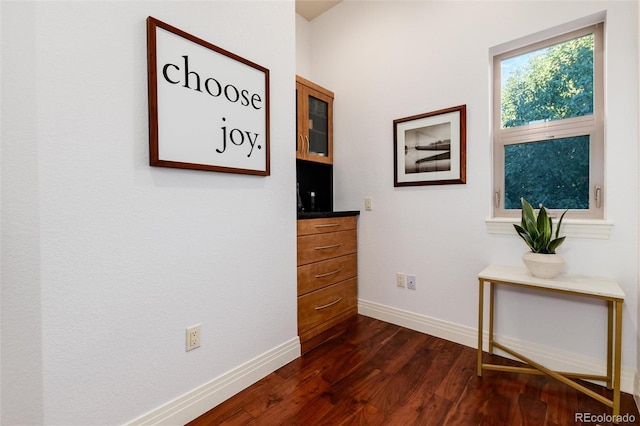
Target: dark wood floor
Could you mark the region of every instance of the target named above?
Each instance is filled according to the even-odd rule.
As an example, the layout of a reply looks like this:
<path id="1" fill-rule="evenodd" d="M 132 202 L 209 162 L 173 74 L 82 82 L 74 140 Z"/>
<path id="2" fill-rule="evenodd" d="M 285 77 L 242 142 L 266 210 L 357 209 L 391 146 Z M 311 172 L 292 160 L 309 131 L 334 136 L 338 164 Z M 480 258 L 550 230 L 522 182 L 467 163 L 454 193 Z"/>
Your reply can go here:
<path id="1" fill-rule="evenodd" d="M 357 316 L 341 337 L 327 343 L 284 366 L 192 422 L 189 426 L 212 425 L 434 425 L 547 425 L 551 426 L 611 424 L 606 422 L 576 422 L 576 412 L 594 416 L 611 413 L 611 409 L 600 403 L 547 376 L 487 371 L 479 379 L 476 374 L 476 350 L 454 343 L 363 316 Z M 624 424 L 640 424 L 640 416 L 631 395 L 623 394 L 620 413 L 634 415 L 637 422 Z M 484 355 L 494 363 L 517 364 L 499 357 Z M 601 386 L 588 386 L 610 398 L 612 394 Z"/>

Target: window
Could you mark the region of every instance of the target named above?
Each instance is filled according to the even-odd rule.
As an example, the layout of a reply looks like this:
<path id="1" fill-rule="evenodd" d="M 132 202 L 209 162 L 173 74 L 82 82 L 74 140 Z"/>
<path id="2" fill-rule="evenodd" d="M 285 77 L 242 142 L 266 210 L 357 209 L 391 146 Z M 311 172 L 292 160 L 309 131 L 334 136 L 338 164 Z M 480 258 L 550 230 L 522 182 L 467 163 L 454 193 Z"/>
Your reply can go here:
<path id="1" fill-rule="evenodd" d="M 520 217 L 521 196 L 535 206 L 542 204 L 556 215 L 569 208 L 566 218 L 604 219 L 603 200 L 604 138 L 603 121 L 603 24 L 601 23 L 500 54 L 493 57 L 494 88 L 493 105 L 494 167 L 494 217 Z"/>

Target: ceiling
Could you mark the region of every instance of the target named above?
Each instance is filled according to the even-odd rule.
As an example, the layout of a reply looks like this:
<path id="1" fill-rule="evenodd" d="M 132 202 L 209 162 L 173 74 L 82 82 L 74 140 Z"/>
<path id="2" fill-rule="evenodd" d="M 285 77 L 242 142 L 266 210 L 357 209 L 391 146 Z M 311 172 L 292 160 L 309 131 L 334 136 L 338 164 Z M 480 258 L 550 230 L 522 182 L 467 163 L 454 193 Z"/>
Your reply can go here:
<path id="1" fill-rule="evenodd" d="M 296 9 L 296 13 L 302 16 L 309 21 L 313 20 L 315 18 L 342 1 L 343 0 L 295 0 Z"/>

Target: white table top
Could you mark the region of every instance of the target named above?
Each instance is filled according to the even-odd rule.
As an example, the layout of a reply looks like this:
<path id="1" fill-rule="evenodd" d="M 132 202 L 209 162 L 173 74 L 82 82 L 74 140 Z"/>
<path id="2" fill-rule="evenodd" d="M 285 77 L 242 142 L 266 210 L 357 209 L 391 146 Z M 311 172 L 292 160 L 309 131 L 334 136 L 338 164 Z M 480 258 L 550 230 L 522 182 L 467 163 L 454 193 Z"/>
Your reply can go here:
<path id="1" fill-rule="evenodd" d="M 493 281 L 505 283 L 509 283 L 531 287 L 537 287 L 543 289 L 585 295 L 591 295 L 605 298 L 624 299 L 625 295 L 623 291 L 615 280 L 607 278 L 593 277 L 583 275 L 561 274 L 552 279 L 545 279 L 533 277 L 525 267 L 490 265 L 478 274 L 478 277 L 486 281 Z"/>

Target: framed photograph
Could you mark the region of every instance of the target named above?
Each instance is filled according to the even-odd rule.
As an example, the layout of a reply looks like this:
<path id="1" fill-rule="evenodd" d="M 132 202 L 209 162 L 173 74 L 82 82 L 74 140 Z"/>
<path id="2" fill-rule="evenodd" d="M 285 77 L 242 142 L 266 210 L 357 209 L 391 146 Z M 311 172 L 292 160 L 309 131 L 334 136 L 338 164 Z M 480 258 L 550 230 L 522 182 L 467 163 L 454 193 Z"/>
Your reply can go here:
<path id="1" fill-rule="evenodd" d="M 269 70 L 259 65 L 149 16 L 147 22 L 149 126 L 150 166 L 181 168 L 268 176 L 270 172 L 269 115 Z"/>
<path id="2" fill-rule="evenodd" d="M 394 120 L 394 187 L 409 186 L 453 184 L 466 184 L 466 105 L 462 105 L 432 112 Z"/>

